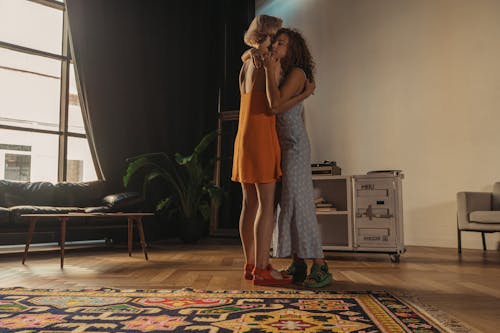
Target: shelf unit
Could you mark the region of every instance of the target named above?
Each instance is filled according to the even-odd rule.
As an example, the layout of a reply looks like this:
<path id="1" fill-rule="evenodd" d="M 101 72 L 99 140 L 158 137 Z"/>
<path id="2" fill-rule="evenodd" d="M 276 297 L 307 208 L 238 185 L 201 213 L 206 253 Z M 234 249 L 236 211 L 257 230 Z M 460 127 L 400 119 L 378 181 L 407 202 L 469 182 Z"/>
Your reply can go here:
<path id="1" fill-rule="evenodd" d="M 323 197 L 326 201 L 334 203 L 336 211 L 318 211 L 316 212 L 321 234 L 323 238 L 323 250 L 340 250 L 347 251 L 352 250 L 353 246 L 352 211 L 352 176 L 329 176 L 313 175 L 313 184 L 315 197 Z"/>

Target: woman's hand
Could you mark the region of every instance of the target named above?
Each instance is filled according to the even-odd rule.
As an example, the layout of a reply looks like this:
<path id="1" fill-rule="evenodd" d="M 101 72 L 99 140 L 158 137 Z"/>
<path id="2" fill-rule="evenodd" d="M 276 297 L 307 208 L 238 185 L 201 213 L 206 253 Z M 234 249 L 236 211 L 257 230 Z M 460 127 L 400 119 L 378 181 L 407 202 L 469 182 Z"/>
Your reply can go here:
<path id="1" fill-rule="evenodd" d="M 254 48 L 253 48 L 251 49 L 250 50 L 250 55 L 252 59 L 252 61 L 256 69 L 263 67 L 264 58 L 261 52 L 258 50 Z"/>
<path id="2" fill-rule="evenodd" d="M 264 57 L 262 53 L 258 49 L 252 48 L 247 50 L 243 53 L 243 54 L 241 58 L 242 62 L 245 62 L 251 58 L 253 63 L 256 68 L 261 68 L 263 65 Z"/>
<path id="3" fill-rule="evenodd" d="M 306 80 L 305 84 L 304 93 L 307 97 L 313 94 L 315 94 L 314 93 L 316 86 L 314 81 Z"/>
<path id="4" fill-rule="evenodd" d="M 264 57 L 263 64 L 265 69 L 270 73 L 276 73 L 280 68 L 280 60 L 276 57 L 271 54 L 273 53 L 270 53 L 265 56 Z"/>

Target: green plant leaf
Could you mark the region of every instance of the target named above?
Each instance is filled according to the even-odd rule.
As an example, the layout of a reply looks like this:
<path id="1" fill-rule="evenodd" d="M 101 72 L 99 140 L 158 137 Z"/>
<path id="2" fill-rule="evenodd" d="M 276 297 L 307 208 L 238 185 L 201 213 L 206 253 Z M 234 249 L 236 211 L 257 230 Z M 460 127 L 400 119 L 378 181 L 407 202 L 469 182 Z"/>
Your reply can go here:
<path id="1" fill-rule="evenodd" d="M 206 191 L 207 191 L 211 199 L 213 199 L 214 204 L 216 204 L 217 208 L 221 203 L 223 198 L 224 192 L 225 191 L 221 188 L 214 185 L 210 184 L 210 186 L 206 187 Z"/>
<path id="2" fill-rule="evenodd" d="M 172 204 L 173 200 L 170 196 L 159 201 L 157 205 L 156 206 L 156 210 L 159 211 L 163 211 L 165 210 Z"/>
<path id="3" fill-rule="evenodd" d="M 218 133 L 214 131 L 205 135 L 190 155 L 184 156 L 178 153 L 171 157 L 164 153 L 149 153 L 136 156 L 127 160 L 129 164 L 123 180 L 125 185 L 129 185 L 132 178 L 140 174 L 143 181 L 143 190 L 144 194 L 148 192 L 150 184 L 160 181 L 165 183 L 166 195 L 156 203 L 156 209 L 168 217 L 179 214 L 176 218 L 194 218 L 200 215 L 207 221 L 210 215 L 210 203 L 218 205 L 224 192 L 213 185 L 212 176 L 214 159 L 208 159 L 203 154 Z"/>
<path id="4" fill-rule="evenodd" d="M 182 155 L 178 153 L 174 154 L 176 162 L 180 165 L 185 165 L 189 163 L 190 163 L 193 158 L 193 155 L 185 156 Z"/>
<path id="5" fill-rule="evenodd" d="M 185 165 L 193 161 L 193 159 L 197 159 L 199 155 L 205 151 L 210 144 L 215 138 L 217 134 L 217 132 L 216 131 L 212 131 L 205 135 L 200 142 L 195 148 L 192 154 L 188 156 L 183 156 L 179 154 L 180 153 L 175 154 L 175 158 L 176 162 L 180 165 Z"/>
<path id="6" fill-rule="evenodd" d="M 209 220 L 210 214 L 210 207 L 208 203 L 204 202 L 199 205 L 199 211 L 204 221 L 205 221 Z"/>
<path id="7" fill-rule="evenodd" d="M 168 156 L 163 153 L 149 153 L 133 157 L 127 160 L 130 161 L 125 174 L 123 178 L 123 182 L 125 186 L 128 186 L 130 181 L 135 174 L 140 170 L 144 168 L 162 169 L 161 165 L 161 161 L 165 161 L 168 160 Z"/>
<path id="8" fill-rule="evenodd" d="M 200 142 L 195 148 L 194 150 L 194 154 L 198 154 L 198 155 L 204 151 L 216 137 L 217 133 L 216 131 L 212 131 L 205 135 Z"/>

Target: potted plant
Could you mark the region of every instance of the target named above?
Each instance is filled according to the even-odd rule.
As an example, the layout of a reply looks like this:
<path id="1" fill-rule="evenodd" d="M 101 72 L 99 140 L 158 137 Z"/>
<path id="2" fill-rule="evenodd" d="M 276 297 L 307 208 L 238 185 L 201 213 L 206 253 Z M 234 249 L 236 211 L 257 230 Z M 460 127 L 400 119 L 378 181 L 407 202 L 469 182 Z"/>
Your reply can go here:
<path id="1" fill-rule="evenodd" d="M 153 182 L 161 182 L 165 185 L 166 193 L 156 204 L 157 213 L 166 214 L 170 218 L 175 218 L 178 222 L 180 238 L 185 242 L 190 243 L 196 242 L 201 238 L 210 214 L 210 203 L 212 198 L 214 203 L 218 204 L 221 193 L 220 189 L 213 184 L 212 177 L 212 162 L 202 155 L 216 136 L 216 132 L 211 132 L 204 136 L 191 154 L 187 156 L 176 153 L 173 158 L 162 152 L 143 154 L 127 159 L 129 163 L 126 173 L 123 178 L 124 185 L 128 186 L 132 179 L 139 176 L 143 177 L 143 194 L 147 193 L 149 185 Z"/>

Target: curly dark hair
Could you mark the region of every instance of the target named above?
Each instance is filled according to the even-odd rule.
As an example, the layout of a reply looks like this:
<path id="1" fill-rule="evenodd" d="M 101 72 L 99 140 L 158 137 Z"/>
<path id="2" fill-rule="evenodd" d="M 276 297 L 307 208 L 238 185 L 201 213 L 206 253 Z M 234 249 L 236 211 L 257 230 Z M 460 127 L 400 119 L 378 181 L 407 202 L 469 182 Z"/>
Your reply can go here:
<path id="1" fill-rule="evenodd" d="M 314 78 L 315 64 L 305 40 L 300 32 L 294 29 L 282 28 L 277 31 L 276 36 L 277 37 L 282 34 L 287 35 L 289 39 L 287 51 L 287 55 L 282 59 L 281 64 L 283 71 L 284 77 L 286 77 L 293 67 L 300 67 L 305 73 L 307 78 L 313 82 Z"/>

